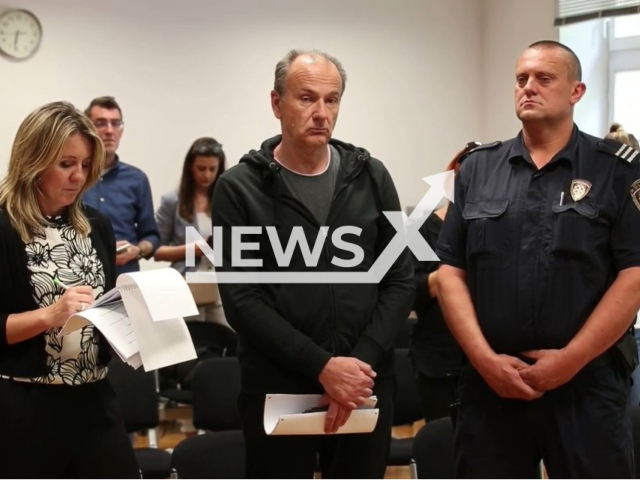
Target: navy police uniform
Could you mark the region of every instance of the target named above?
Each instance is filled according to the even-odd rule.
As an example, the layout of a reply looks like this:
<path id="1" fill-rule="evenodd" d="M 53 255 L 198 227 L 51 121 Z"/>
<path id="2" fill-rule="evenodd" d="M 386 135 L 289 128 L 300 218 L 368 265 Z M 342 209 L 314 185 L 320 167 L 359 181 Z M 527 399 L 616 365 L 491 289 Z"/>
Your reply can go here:
<path id="1" fill-rule="evenodd" d="M 639 153 L 632 148 L 611 140 L 603 140 L 581 133 L 576 126 L 566 147 L 541 169 L 537 169 L 524 145 L 522 134 L 511 140 L 478 147 L 463 163 L 455 184 L 455 202 L 449 209 L 436 250 L 441 262 L 464 270 L 481 330 L 495 352 L 520 357 L 522 351 L 563 348 L 577 334 L 621 270 L 640 265 L 640 186 Z M 542 457 L 551 477 L 633 477 L 634 470 L 631 431 L 627 408 L 630 369 L 637 363 L 637 350 L 627 347 L 633 336 L 625 334 L 618 344 L 586 366 L 573 380 L 533 401 L 503 399 L 496 394 L 469 364 L 461 376 L 455 443 L 456 472 L 458 477 L 532 477 Z"/>

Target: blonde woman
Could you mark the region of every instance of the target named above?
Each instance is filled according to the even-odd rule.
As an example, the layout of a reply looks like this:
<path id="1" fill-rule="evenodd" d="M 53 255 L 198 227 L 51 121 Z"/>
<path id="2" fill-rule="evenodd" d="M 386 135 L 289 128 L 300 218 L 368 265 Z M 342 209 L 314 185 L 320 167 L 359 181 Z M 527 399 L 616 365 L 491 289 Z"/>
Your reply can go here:
<path id="1" fill-rule="evenodd" d="M 98 212 L 82 205 L 80 199 L 85 190 L 99 179 L 104 160 L 104 148 L 92 123 L 69 103 L 55 102 L 34 110 L 20 125 L 13 146 L 7 175 L 0 185 L 0 365 L 0 424 L 6 441 L 0 451 L 3 476 L 11 478 L 133 478 L 139 475 L 134 454 L 123 425 L 116 415 L 115 397 L 106 378 L 106 365 L 109 358 L 107 344 L 93 325 L 61 338 L 56 335 L 69 316 L 84 309 L 115 284 L 115 241 L 110 222 Z"/>
<path id="2" fill-rule="evenodd" d="M 629 146 L 635 149 L 640 151 L 640 146 L 638 141 L 634 135 L 625 131 L 622 125 L 618 123 L 613 123 L 610 128 L 609 132 L 605 138 L 610 139 L 616 140 Z"/>

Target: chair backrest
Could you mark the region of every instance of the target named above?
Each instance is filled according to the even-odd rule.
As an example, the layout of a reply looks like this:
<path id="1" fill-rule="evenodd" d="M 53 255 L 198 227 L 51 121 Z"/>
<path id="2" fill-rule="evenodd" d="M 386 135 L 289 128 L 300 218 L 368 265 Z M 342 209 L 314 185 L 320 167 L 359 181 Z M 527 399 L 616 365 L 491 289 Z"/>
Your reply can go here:
<path id="1" fill-rule="evenodd" d="M 240 392 L 240 367 L 237 357 L 220 357 L 206 360 L 198 364 L 194 370 L 192 383 L 193 403 L 193 425 L 199 429 L 215 431 L 240 429 L 240 419 L 237 404 L 237 399 Z"/>
<path id="2" fill-rule="evenodd" d="M 196 348 L 214 346 L 221 347 L 221 356 L 236 356 L 238 339 L 236 333 L 231 329 L 218 323 L 198 321 L 188 321 L 186 323 L 193 341 Z"/>
<path id="3" fill-rule="evenodd" d="M 145 372 L 141 366 L 137 371 L 119 359 L 113 359 L 108 366 L 108 377 L 116 394 L 118 403 L 127 432 L 132 432 L 155 428 L 159 425 L 159 418 L 158 407 L 159 401 L 153 372 Z"/>
<path id="4" fill-rule="evenodd" d="M 450 479 L 454 479 L 453 440 L 454 431 L 450 416 L 427 422 L 415 436 L 413 443 L 413 451 L 412 456 L 417 468 L 417 478 L 424 479 L 431 479 L 435 478 Z"/>
<path id="5" fill-rule="evenodd" d="M 421 409 L 420 399 L 415 380 L 413 367 L 408 349 L 395 349 L 395 372 L 397 389 L 394 402 L 393 426 L 410 424 L 423 418 L 423 413 Z"/>
<path id="6" fill-rule="evenodd" d="M 240 430 L 209 433 L 188 438 L 179 443 L 172 452 L 171 465 L 177 472 L 178 478 L 185 479 L 207 478 L 212 479 L 226 478 L 233 479 L 240 479 L 245 478 L 245 458 L 244 439 Z"/>

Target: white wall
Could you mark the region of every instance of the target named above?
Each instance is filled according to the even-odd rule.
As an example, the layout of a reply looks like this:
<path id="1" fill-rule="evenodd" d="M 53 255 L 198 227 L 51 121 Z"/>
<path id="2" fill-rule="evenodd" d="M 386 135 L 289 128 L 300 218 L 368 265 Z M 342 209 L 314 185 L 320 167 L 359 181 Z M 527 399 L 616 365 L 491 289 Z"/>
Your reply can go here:
<path id="1" fill-rule="evenodd" d="M 459 146 L 481 134 L 481 83 L 462 84 L 481 70 L 482 45 L 481 0 L 188 0 L 112 0 L 105 2 L 78 0 L 0 0 L 1 5 L 28 8 L 40 18 L 44 33 L 42 46 L 33 59 L 16 64 L 0 56 L 0 170 L 5 171 L 13 138 L 21 120 L 33 109 L 52 100 L 67 99 L 83 109 L 94 96 L 114 95 L 123 108 L 126 125 L 120 152 L 122 159 L 142 168 L 150 178 L 156 205 L 161 195 L 176 186 L 187 147 L 197 137 L 210 134 L 223 143 L 232 165 L 246 152 L 280 130 L 270 110 L 269 97 L 275 64 L 292 47 L 314 47 L 328 51 L 342 60 L 349 76 L 335 137 L 363 146 L 386 163 L 398 187 L 403 205 L 416 205 L 427 188 L 420 178 L 440 171 Z"/>
<path id="2" fill-rule="evenodd" d="M 609 57 L 608 42 L 605 35 L 605 19 L 597 19 L 591 21 L 565 26 L 559 29 L 560 41 L 574 50 L 581 62 L 583 73 L 583 80 L 587 86 L 585 95 L 575 108 L 574 119 L 579 128 L 589 134 L 601 137 L 608 132 L 608 108 Z"/>
<path id="3" fill-rule="evenodd" d="M 482 100 L 482 140 L 487 142 L 507 139 L 516 135 L 522 126 L 515 115 L 513 96 L 515 82 L 514 71 L 518 56 L 528 45 L 538 40 L 558 40 L 558 32 L 553 26 L 555 14 L 555 0 L 484 0 L 484 7 L 482 11 L 483 51 L 481 76 L 482 82 L 481 96 Z"/>

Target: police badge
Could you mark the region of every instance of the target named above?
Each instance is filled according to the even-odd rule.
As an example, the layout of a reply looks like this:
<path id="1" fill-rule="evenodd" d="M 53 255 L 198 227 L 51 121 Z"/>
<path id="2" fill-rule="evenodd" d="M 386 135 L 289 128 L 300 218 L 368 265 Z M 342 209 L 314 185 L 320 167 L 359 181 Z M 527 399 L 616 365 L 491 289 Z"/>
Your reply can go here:
<path id="1" fill-rule="evenodd" d="M 585 180 L 580 179 L 576 179 L 571 181 L 570 193 L 573 200 L 577 202 L 584 198 L 588 193 L 592 187 L 591 183 Z"/>
<path id="2" fill-rule="evenodd" d="M 640 180 L 635 180 L 637 181 L 634 181 L 630 188 L 630 193 L 634 203 L 639 210 L 640 210 Z"/>

